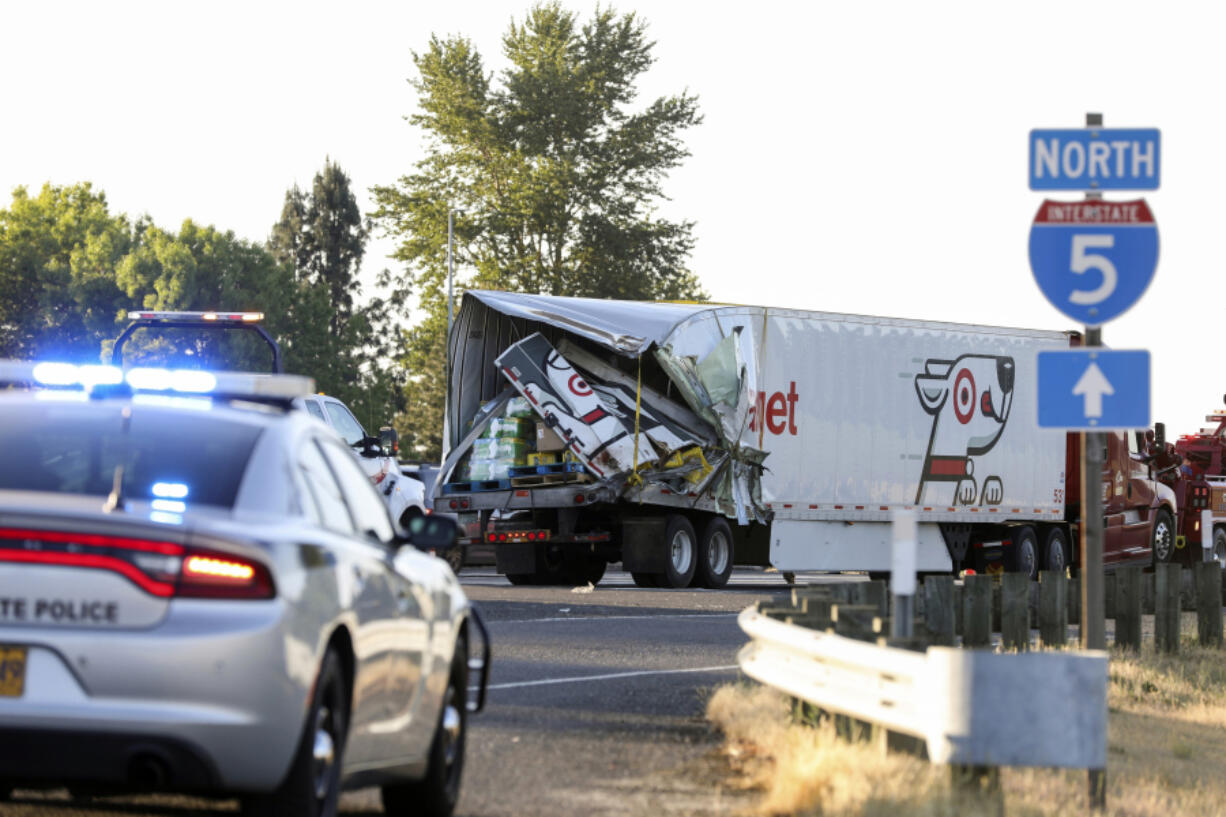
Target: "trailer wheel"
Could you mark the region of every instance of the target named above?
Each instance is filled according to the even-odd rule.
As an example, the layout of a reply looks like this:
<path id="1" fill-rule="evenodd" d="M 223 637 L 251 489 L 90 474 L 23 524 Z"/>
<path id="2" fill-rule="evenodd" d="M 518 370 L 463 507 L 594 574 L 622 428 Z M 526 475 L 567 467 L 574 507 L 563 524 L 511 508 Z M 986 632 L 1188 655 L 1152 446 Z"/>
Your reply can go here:
<path id="1" fill-rule="evenodd" d="M 1037 534 L 1032 526 L 1022 526 L 1015 530 L 1008 566 L 1011 571 L 1026 574 L 1033 580 L 1038 578 L 1039 555 Z"/>
<path id="2" fill-rule="evenodd" d="M 1053 527 L 1048 530 L 1043 555 L 1043 563 L 1046 570 L 1064 573 L 1068 565 L 1068 550 L 1067 535 L 1061 527 Z"/>
<path id="3" fill-rule="evenodd" d="M 509 573 L 504 576 L 512 585 L 519 586 L 524 586 L 531 585 L 536 583 L 536 574 L 532 573 Z"/>
<path id="4" fill-rule="evenodd" d="M 657 581 L 658 574 L 642 572 L 632 572 L 631 575 L 635 585 L 641 588 L 655 588 L 659 586 Z"/>
<path id="5" fill-rule="evenodd" d="M 1159 509 L 1156 514 L 1151 535 L 1151 544 L 1154 564 L 1169 563 L 1172 559 L 1175 551 L 1174 536 L 1174 530 L 1169 511 L 1165 509 Z"/>
<path id="6" fill-rule="evenodd" d="M 718 589 L 726 585 L 732 572 L 733 564 L 733 539 L 730 525 L 723 517 L 714 516 L 709 519 L 704 527 L 699 543 L 697 564 L 693 581 L 694 586 Z"/>
<path id="7" fill-rule="evenodd" d="M 693 526 L 687 518 L 679 514 L 670 514 L 668 518 L 665 538 L 666 556 L 662 587 L 683 588 L 689 586 L 697 566 L 697 538 Z"/>
<path id="8" fill-rule="evenodd" d="M 595 585 L 599 583 L 603 577 L 606 570 L 607 564 L 604 560 L 594 556 L 590 556 L 584 559 L 576 561 L 571 564 L 569 572 L 573 584 L 580 585 L 590 584 Z"/>

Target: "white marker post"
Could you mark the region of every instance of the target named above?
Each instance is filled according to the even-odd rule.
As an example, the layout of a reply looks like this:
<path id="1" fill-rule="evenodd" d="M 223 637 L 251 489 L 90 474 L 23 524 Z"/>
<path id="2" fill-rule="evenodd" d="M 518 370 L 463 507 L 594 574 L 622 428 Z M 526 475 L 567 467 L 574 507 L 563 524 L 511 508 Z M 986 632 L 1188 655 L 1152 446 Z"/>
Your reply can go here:
<path id="1" fill-rule="evenodd" d="M 891 584 L 892 603 L 891 638 L 909 638 L 913 636 L 914 626 L 914 597 L 917 585 L 916 576 L 917 546 L 917 517 L 915 511 L 897 511 L 893 514 L 892 527 L 893 538 Z"/>

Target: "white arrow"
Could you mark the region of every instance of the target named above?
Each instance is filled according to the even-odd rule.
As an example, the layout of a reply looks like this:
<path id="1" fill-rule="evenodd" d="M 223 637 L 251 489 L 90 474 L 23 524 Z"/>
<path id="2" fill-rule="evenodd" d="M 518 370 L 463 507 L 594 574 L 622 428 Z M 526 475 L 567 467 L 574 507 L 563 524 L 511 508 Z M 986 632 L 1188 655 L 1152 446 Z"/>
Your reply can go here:
<path id="1" fill-rule="evenodd" d="M 1084 413 L 1087 418 L 1098 418 L 1102 416 L 1102 399 L 1104 395 L 1114 395 L 1114 389 L 1095 362 L 1092 361 L 1089 367 L 1080 378 L 1074 387 L 1073 394 L 1077 396 L 1084 396 L 1085 409 Z"/>

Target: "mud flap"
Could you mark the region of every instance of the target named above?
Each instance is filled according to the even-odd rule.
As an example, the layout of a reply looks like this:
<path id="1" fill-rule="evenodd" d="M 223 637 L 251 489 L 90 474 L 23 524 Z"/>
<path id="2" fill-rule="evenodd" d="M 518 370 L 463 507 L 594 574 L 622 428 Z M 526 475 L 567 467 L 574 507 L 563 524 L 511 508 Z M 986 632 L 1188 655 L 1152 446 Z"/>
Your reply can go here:
<path id="1" fill-rule="evenodd" d="M 622 520 L 621 552 L 623 569 L 630 572 L 649 573 L 662 573 L 666 570 L 667 556 L 665 545 L 666 521 L 665 516 L 657 517 L 630 517 Z"/>
<path id="2" fill-rule="evenodd" d="M 506 543 L 495 546 L 496 571 L 500 574 L 532 574 L 538 571 L 536 553 L 537 545 L 533 543 Z"/>

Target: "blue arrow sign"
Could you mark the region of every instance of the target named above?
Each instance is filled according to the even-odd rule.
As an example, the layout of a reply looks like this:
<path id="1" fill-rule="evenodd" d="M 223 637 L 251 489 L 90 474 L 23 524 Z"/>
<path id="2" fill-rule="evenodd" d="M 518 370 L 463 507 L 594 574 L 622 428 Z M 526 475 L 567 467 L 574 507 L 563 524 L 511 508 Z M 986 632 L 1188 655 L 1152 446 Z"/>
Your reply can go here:
<path id="1" fill-rule="evenodd" d="M 1090 200 L 1071 202 L 1044 201 L 1032 226 L 1029 243 L 1030 262 L 1036 282 L 1047 299 L 1072 320 L 1091 326 L 1098 326 L 1122 314 L 1139 300 L 1152 281 L 1158 258 L 1159 244 L 1156 223 L 1145 199 L 1125 202 Z"/>
<path id="2" fill-rule="evenodd" d="M 1150 423 L 1150 353 L 1146 350 L 1113 350 L 1101 348 L 1039 351 L 1037 363 L 1038 426 L 1076 430 L 1129 429 L 1149 428 Z"/>
<path id="3" fill-rule="evenodd" d="M 1160 131 L 1156 129 L 1118 129 L 1086 128 L 1031 130 L 1029 142 L 1029 183 L 1032 190 L 1157 190 L 1160 182 Z"/>

